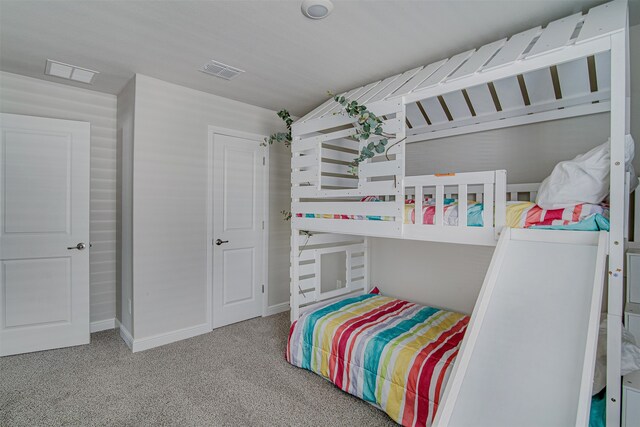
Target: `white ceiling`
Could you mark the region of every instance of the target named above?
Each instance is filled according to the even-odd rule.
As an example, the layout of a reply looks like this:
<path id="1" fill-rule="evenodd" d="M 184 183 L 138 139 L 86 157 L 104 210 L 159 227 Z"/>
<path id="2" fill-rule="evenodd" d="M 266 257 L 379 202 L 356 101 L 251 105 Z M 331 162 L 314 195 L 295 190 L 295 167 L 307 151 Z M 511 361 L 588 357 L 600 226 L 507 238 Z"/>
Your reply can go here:
<path id="1" fill-rule="evenodd" d="M 116 95 L 136 72 L 178 84 L 271 109 L 288 108 L 293 114 L 302 115 L 324 100 L 327 91 L 340 92 L 466 50 L 599 4 L 602 0 L 508 1 L 467 0 L 463 1 L 356 1 L 334 0 L 334 12 L 325 20 L 311 21 L 300 13 L 301 0 L 207 1 L 180 0 L 166 1 L 135 0 L 123 1 L 86 0 L 82 1 L 61 1 L 0 0 L 0 70 L 85 87 L 81 85 L 43 75 L 46 58 L 100 71 L 91 89 Z M 227 81 L 201 73 L 196 70 L 212 58 L 247 71 L 234 80 Z M 632 0 L 631 23 L 640 23 L 640 1 Z"/>

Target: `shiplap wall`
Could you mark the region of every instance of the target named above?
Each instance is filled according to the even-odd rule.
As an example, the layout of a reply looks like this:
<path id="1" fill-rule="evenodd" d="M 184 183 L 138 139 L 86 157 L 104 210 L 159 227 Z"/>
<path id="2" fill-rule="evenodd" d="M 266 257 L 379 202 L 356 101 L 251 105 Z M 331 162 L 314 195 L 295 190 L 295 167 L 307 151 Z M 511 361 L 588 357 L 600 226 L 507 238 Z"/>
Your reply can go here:
<path id="1" fill-rule="evenodd" d="M 146 339 L 200 327 L 206 322 L 206 273 L 207 227 L 207 173 L 208 125 L 265 135 L 282 128 L 282 122 L 273 111 L 253 106 L 136 74 L 135 89 L 135 116 L 133 154 L 133 267 L 134 340 Z M 289 276 L 288 272 L 289 244 L 288 225 L 277 212 L 290 206 L 289 178 L 290 168 L 290 152 L 274 147 L 270 157 L 270 186 L 272 193 L 269 202 L 270 226 L 269 247 L 269 304 L 287 303 L 289 296 Z"/>
<path id="2" fill-rule="evenodd" d="M 540 182 L 549 174 L 558 161 L 569 159 L 606 141 L 609 135 L 609 114 L 595 115 L 478 133 L 407 145 L 407 175 L 506 169 L 508 183 Z M 471 313 L 493 253 L 493 247 L 457 245 L 384 239 L 372 239 L 371 270 L 372 283 L 380 287 L 385 294 L 422 303 L 451 309 L 466 313 Z M 640 111 L 640 26 L 633 26 L 630 32 L 631 54 L 631 132 L 636 142 L 636 147 L 640 146 L 640 120 L 636 119 Z M 640 170 L 640 150 L 636 148 L 635 167 Z"/>
<path id="3" fill-rule="evenodd" d="M 92 322 L 115 318 L 116 279 L 116 96 L 4 72 L 0 72 L 0 112 L 72 120 L 91 122 L 90 238 L 93 246 L 90 255 L 90 318 Z"/>

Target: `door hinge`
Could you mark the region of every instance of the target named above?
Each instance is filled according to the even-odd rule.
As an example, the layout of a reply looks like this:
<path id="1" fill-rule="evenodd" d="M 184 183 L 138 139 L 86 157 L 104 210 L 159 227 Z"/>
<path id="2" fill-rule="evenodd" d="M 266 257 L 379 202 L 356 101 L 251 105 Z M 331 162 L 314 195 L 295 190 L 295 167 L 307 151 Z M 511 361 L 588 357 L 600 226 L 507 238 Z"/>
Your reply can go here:
<path id="1" fill-rule="evenodd" d="M 263 166 L 265 166 L 266 162 L 264 155 L 262 160 L 263 160 L 262 164 L 263 162 Z"/>
<path id="2" fill-rule="evenodd" d="M 264 288 L 265 290 L 264 285 L 264 283 L 262 286 L 262 293 L 264 293 Z"/>
<path id="3" fill-rule="evenodd" d="M 263 220 L 262 222 L 262 229 L 263 231 L 265 227 L 263 226 L 265 225 Z"/>

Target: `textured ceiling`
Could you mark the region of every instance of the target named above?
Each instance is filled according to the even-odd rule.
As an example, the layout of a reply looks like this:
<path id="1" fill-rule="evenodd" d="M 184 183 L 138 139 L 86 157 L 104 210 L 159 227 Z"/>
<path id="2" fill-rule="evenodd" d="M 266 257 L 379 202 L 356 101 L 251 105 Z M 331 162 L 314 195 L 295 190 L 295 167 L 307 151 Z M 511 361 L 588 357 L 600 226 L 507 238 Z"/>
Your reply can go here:
<path id="1" fill-rule="evenodd" d="M 0 0 L 0 70 L 86 87 L 81 85 L 43 75 L 45 60 L 49 58 L 100 71 L 91 89 L 116 94 L 136 72 L 178 84 L 271 109 L 288 108 L 293 114 L 302 115 L 324 100 L 327 91 L 340 92 L 480 45 L 604 2 L 599 0 L 509 1 L 354 1 L 334 0 L 334 11 L 326 20 L 312 21 L 300 14 L 300 0 L 208 1 L 177 0 L 169 1 L 101 1 L 97 0 L 65 1 Z M 247 71 L 235 80 L 226 81 L 202 73 L 196 70 L 212 58 Z M 631 21 L 638 24 L 640 2 L 632 0 Z"/>

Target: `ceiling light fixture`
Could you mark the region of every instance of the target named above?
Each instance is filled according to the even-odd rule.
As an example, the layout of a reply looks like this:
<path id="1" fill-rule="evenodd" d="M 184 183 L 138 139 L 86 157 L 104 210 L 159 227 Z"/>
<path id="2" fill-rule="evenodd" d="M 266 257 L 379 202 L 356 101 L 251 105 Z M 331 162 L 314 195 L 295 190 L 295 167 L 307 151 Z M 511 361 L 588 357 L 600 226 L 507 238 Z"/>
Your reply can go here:
<path id="1" fill-rule="evenodd" d="M 66 79 L 87 84 L 92 84 L 95 75 L 100 73 L 99 72 L 85 68 L 72 65 L 53 60 L 47 59 L 45 69 L 45 74 L 52 76 Z"/>
<path id="2" fill-rule="evenodd" d="M 301 8 L 303 14 L 307 17 L 311 19 L 317 20 L 322 19 L 328 16 L 331 12 L 333 8 L 333 3 L 329 0 L 303 0 Z"/>

